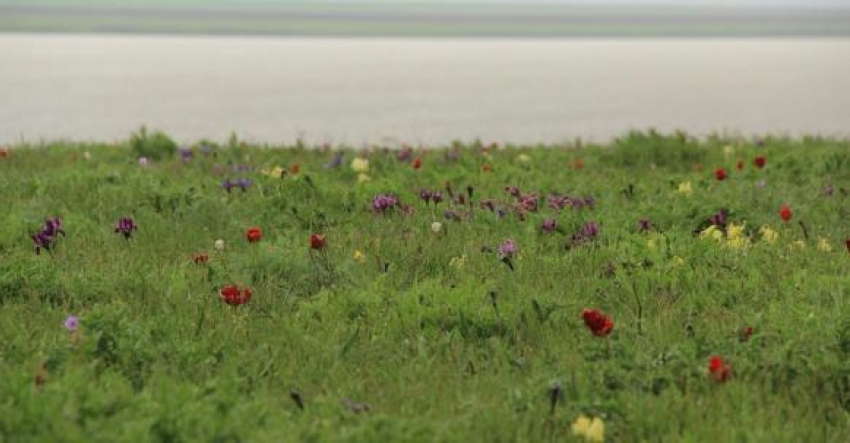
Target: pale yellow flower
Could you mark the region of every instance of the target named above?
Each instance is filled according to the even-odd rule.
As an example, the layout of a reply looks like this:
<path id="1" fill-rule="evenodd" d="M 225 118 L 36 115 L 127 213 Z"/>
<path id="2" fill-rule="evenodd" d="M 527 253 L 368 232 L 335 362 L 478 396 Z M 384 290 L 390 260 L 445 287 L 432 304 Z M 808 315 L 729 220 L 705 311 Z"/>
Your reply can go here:
<path id="1" fill-rule="evenodd" d="M 591 419 L 584 415 L 580 415 L 572 425 L 572 430 L 573 434 L 582 437 L 587 441 L 596 442 L 604 442 L 604 423 L 599 417 Z"/>
<path id="2" fill-rule="evenodd" d="M 281 167 L 277 166 L 271 169 L 262 169 L 261 173 L 270 177 L 279 179 L 283 175 L 285 170 Z"/>
<path id="3" fill-rule="evenodd" d="M 723 149 L 724 159 L 728 159 L 733 155 L 735 151 L 734 147 L 730 145 L 726 145 Z"/>
<path id="4" fill-rule="evenodd" d="M 442 223 L 436 221 L 431 224 L 431 230 L 435 233 L 439 233 L 441 232 L 443 227 Z"/>
<path id="5" fill-rule="evenodd" d="M 358 176 L 358 182 L 360 183 L 364 183 L 368 182 L 372 180 L 372 177 L 367 174 L 364 173 L 360 173 Z"/>
<path id="6" fill-rule="evenodd" d="M 449 261 L 450 266 L 460 269 L 461 268 L 465 265 L 467 258 L 465 254 L 458 257 L 454 257 Z"/>
<path id="7" fill-rule="evenodd" d="M 351 165 L 351 169 L 356 172 L 361 173 L 368 172 L 369 168 L 369 160 L 361 157 L 357 157 L 352 160 Z"/>
<path id="8" fill-rule="evenodd" d="M 779 236 L 778 232 L 774 230 L 768 225 L 765 225 L 760 228 L 760 233 L 763 240 L 769 243 L 773 244 L 778 240 Z"/>
<path id="9" fill-rule="evenodd" d="M 806 244 L 803 240 L 798 240 L 793 242 L 788 246 L 792 249 L 802 250 L 806 248 Z"/>
<path id="10" fill-rule="evenodd" d="M 745 224 L 737 225 L 733 223 L 730 223 L 727 228 L 727 240 L 726 245 L 734 249 L 740 249 L 744 248 L 749 245 L 749 240 L 744 234 Z"/>
<path id="11" fill-rule="evenodd" d="M 832 247 L 826 238 L 820 237 L 818 241 L 818 249 L 823 252 L 832 252 Z"/>
<path id="12" fill-rule="evenodd" d="M 359 250 L 355 250 L 353 254 L 353 259 L 360 262 L 365 261 L 365 257 L 366 258 L 364 253 L 358 249 Z"/>
<path id="13" fill-rule="evenodd" d="M 699 234 L 701 238 L 709 238 L 713 239 L 717 241 L 723 241 L 723 232 L 718 229 L 716 225 L 711 225 Z"/>
<path id="14" fill-rule="evenodd" d="M 677 192 L 686 196 L 690 196 L 693 192 L 692 186 L 690 181 L 679 183 Z"/>
<path id="15" fill-rule="evenodd" d="M 525 164 L 529 163 L 531 160 L 530 156 L 529 156 L 526 154 L 521 154 L 516 157 L 517 162 Z"/>
<path id="16" fill-rule="evenodd" d="M 685 264 L 685 260 L 678 256 L 675 256 L 670 260 L 670 265 L 672 268 L 676 268 Z"/>

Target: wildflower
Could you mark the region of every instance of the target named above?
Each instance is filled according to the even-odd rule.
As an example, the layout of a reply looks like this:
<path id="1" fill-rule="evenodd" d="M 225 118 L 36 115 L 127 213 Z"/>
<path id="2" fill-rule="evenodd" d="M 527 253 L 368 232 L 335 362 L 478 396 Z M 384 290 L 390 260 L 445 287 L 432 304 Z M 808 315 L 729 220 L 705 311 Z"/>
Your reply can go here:
<path id="1" fill-rule="evenodd" d="M 324 165 L 324 169 L 336 168 L 342 165 L 343 159 L 344 154 L 341 152 L 337 152 L 332 158 L 329 162 Z"/>
<path id="2" fill-rule="evenodd" d="M 435 191 L 431 193 L 431 198 L 435 205 L 440 203 L 444 200 L 443 193 L 440 191 Z"/>
<path id="3" fill-rule="evenodd" d="M 712 224 L 707 228 L 700 233 L 700 238 L 709 238 L 713 239 L 717 241 L 722 241 L 723 237 L 723 232 L 719 229 L 718 229 L 717 225 Z"/>
<path id="4" fill-rule="evenodd" d="M 428 205 L 432 197 L 432 192 L 424 189 L 421 189 L 419 193 L 420 199 L 424 201 L 426 205 Z"/>
<path id="5" fill-rule="evenodd" d="M 711 225 L 714 225 L 725 229 L 728 214 L 725 209 L 722 209 L 710 217 L 709 221 Z"/>
<path id="6" fill-rule="evenodd" d="M 482 171 L 485 172 L 492 172 L 492 168 L 491 164 L 487 163 L 483 165 L 482 166 Z"/>
<path id="7" fill-rule="evenodd" d="M 351 169 L 355 172 L 361 173 L 365 173 L 369 171 L 369 160 L 361 157 L 357 157 L 352 160 L 351 165 Z"/>
<path id="8" fill-rule="evenodd" d="M 754 159 L 754 163 L 756 167 L 760 169 L 763 168 L 766 164 L 766 157 L 764 156 L 759 156 Z"/>
<path id="9" fill-rule="evenodd" d="M 467 190 L 467 194 L 470 200 L 472 200 L 474 193 L 474 187 L 470 185 L 468 185 L 466 189 Z"/>
<path id="10" fill-rule="evenodd" d="M 68 331 L 72 333 L 76 331 L 77 330 L 79 325 L 79 321 L 77 317 L 72 315 L 69 315 L 64 322 L 64 326 Z"/>
<path id="11" fill-rule="evenodd" d="M 279 179 L 283 176 L 284 172 L 283 168 L 279 166 L 275 166 L 274 168 L 270 169 L 262 169 L 261 173 L 272 178 Z"/>
<path id="12" fill-rule="evenodd" d="M 822 196 L 827 197 L 831 197 L 834 193 L 835 189 L 833 185 L 828 185 L 823 188 L 822 192 Z"/>
<path id="13" fill-rule="evenodd" d="M 220 251 L 224 250 L 225 246 L 225 244 L 224 240 L 220 239 L 219 239 L 214 242 L 214 249 Z"/>
<path id="14" fill-rule="evenodd" d="M 359 261 L 361 262 L 365 260 L 365 255 L 362 251 L 358 250 L 355 250 L 352 257 L 353 257 L 354 260 Z"/>
<path id="15" fill-rule="evenodd" d="M 531 212 L 536 212 L 538 208 L 538 198 L 536 194 L 524 194 L 519 199 L 519 203 L 523 210 Z"/>
<path id="16" fill-rule="evenodd" d="M 256 243 L 260 241 L 262 237 L 262 233 L 261 228 L 257 227 L 251 227 L 246 232 L 246 238 L 249 243 Z"/>
<path id="17" fill-rule="evenodd" d="M 290 173 L 293 175 L 298 175 L 300 172 L 300 164 L 294 164 L 290 166 Z"/>
<path id="18" fill-rule="evenodd" d="M 436 221 L 431 224 L 431 231 L 435 233 L 439 233 L 441 232 L 443 227 L 442 223 Z"/>
<path id="19" fill-rule="evenodd" d="M 405 144 L 401 150 L 396 154 L 396 159 L 399 161 L 406 161 L 410 159 L 412 155 L 413 151 L 413 149 Z"/>
<path id="20" fill-rule="evenodd" d="M 123 234 L 126 240 L 131 237 L 132 231 L 137 230 L 137 226 L 134 222 L 132 218 L 127 217 L 119 219 L 117 223 L 114 232 Z"/>
<path id="21" fill-rule="evenodd" d="M 822 251 L 823 252 L 832 252 L 832 247 L 826 238 L 820 237 L 818 241 L 818 250 Z"/>
<path id="22" fill-rule="evenodd" d="M 6 158 L 10 157 L 11 153 L 11 152 L 10 148 L 4 147 L 0 147 L 0 158 Z"/>
<path id="23" fill-rule="evenodd" d="M 604 423 L 600 418 L 596 417 L 591 419 L 584 415 L 580 415 L 572 425 L 572 431 L 574 435 L 584 438 L 587 441 L 599 443 L 604 442 Z"/>
<path id="24" fill-rule="evenodd" d="M 203 265 L 209 262 L 209 255 L 205 253 L 195 253 L 193 257 L 193 260 L 196 265 Z"/>
<path id="25" fill-rule="evenodd" d="M 646 232 L 650 230 L 651 230 L 652 226 L 651 222 L 648 218 L 643 218 L 638 221 L 638 227 L 640 232 Z"/>
<path id="26" fill-rule="evenodd" d="M 789 205 L 787 204 L 783 204 L 779 211 L 780 216 L 783 221 L 788 222 L 791 220 L 793 214 L 791 209 Z"/>
<path id="27" fill-rule="evenodd" d="M 421 168 L 422 162 L 421 158 L 417 158 L 413 160 L 412 164 L 411 164 L 413 168 L 417 170 Z"/>
<path id="28" fill-rule="evenodd" d="M 503 189 L 511 195 L 511 196 L 519 198 L 521 194 L 521 192 L 519 188 L 514 186 L 509 186 L 511 187 L 506 187 Z"/>
<path id="29" fill-rule="evenodd" d="M 778 232 L 766 225 L 763 225 L 759 231 L 761 235 L 763 240 L 768 242 L 772 244 L 777 241 L 779 236 Z"/>
<path id="30" fill-rule="evenodd" d="M 725 169 L 723 168 L 719 168 L 714 171 L 715 178 L 719 181 L 722 181 L 726 179 L 727 175 Z"/>
<path id="31" fill-rule="evenodd" d="M 760 188 L 764 188 L 766 185 L 767 184 L 765 180 L 760 180 L 755 183 L 756 187 Z"/>
<path id="32" fill-rule="evenodd" d="M 83 155 L 83 156 L 86 161 L 90 161 L 92 158 L 92 156 L 90 152 L 89 151 L 85 151 Z"/>
<path id="33" fill-rule="evenodd" d="M 541 227 L 542 230 L 549 233 L 554 232 L 556 228 L 556 220 L 554 219 L 547 219 L 542 222 Z"/>
<path id="34" fill-rule="evenodd" d="M 53 245 L 53 237 L 49 236 L 42 232 L 40 232 L 31 236 L 34 242 L 35 251 L 37 255 L 41 255 L 40 254 L 41 249 L 45 249 L 46 251 L 50 252 Z"/>
<path id="35" fill-rule="evenodd" d="M 612 331 L 614 324 L 610 316 L 606 316 L 603 312 L 597 309 L 583 309 L 583 316 L 584 322 L 588 329 L 597 337 L 607 337 Z"/>
<path id="36" fill-rule="evenodd" d="M 312 250 L 320 250 L 325 249 L 327 245 L 326 236 L 314 233 L 309 236 L 309 245 Z"/>
<path id="37" fill-rule="evenodd" d="M 523 153 L 523 154 L 518 155 L 516 159 L 518 163 L 525 164 L 529 163 L 531 160 L 531 159 L 528 155 Z"/>
<path id="38" fill-rule="evenodd" d="M 731 378 L 732 374 L 731 366 L 720 357 L 715 355 L 710 358 L 708 369 L 710 378 L 717 383 L 723 383 L 727 381 Z"/>
<path id="39" fill-rule="evenodd" d="M 246 192 L 248 188 L 249 188 L 251 184 L 251 180 L 250 180 L 246 178 L 242 178 L 237 181 L 236 186 L 237 186 L 242 189 L 243 192 Z"/>
<path id="40" fill-rule="evenodd" d="M 735 223 L 730 223 L 727 229 L 727 241 L 726 245 L 735 249 L 741 249 L 745 247 L 749 244 L 748 238 L 744 234 L 745 224 L 737 225 L 733 224 Z"/>
<path id="41" fill-rule="evenodd" d="M 679 184 L 678 187 L 677 192 L 686 196 L 690 196 L 693 192 L 691 183 L 690 181 L 686 181 Z"/>
<path id="42" fill-rule="evenodd" d="M 515 243 L 512 239 L 506 239 L 499 247 L 499 253 L 502 259 L 510 259 L 514 257 L 517 251 L 517 247 Z"/>
<path id="43" fill-rule="evenodd" d="M 449 265 L 453 267 L 458 269 L 462 268 L 465 265 L 467 258 L 465 254 L 464 255 L 453 257 L 450 260 Z"/>
<path id="44" fill-rule="evenodd" d="M 736 168 L 738 171 L 742 171 L 744 168 L 744 162 L 743 160 L 739 160 L 736 164 Z"/>
<path id="45" fill-rule="evenodd" d="M 229 178 L 228 178 L 222 182 L 222 186 L 229 194 L 235 185 Z"/>
<path id="46" fill-rule="evenodd" d="M 741 342 L 745 342 L 749 341 L 750 337 L 753 335 L 754 331 L 753 327 L 749 326 L 745 327 L 741 330 L 741 335 L 740 340 Z"/>
<path id="47" fill-rule="evenodd" d="M 147 157 L 142 156 L 144 157 L 139 157 L 138 162 L 140 166 L 144 166 L 148 165 L 149 162 L 147 158 Z"/>
<path id="48" fill-rule="evenodd" d="M 246 287 L 240 290 L 236 285 L 229 285 L 224 287 L 220 291 L 220 298 L 226 303 L 233 306 L 241 305 L 247 303 L 252 298 L 252 292 L 250 288 Z"/>
<path id="49" fill-rule="evenodd" d="M 674 256 L 670 261 L 670 265 L 672 268 L 676 268 L 683 265 L 686 262 L 682 258 L 678 256 Z"/>
<path id="50" fill-rule="evenodd" d="M 585 224 L 582 229 L 582 235 L 586 238 L 591 239 L 595 238 L 598 234 L 599 230 L 598 224 L 594 221 L 590 221 Z"/>
<path id="51" fill-rule="evenodd" d="M 180 149 L 181 160 L 185 163 L 190 161 L 193 159 L 194 155 L 193 151 L 189 148 L 183 148 L 185 149 Z"/>
<path id="52" fill-rule="evenodd" d="M 370 181 L 373 179 L 369 175 L 364 173 L 360 173 L 357 178 L 359 183 L 365 183 Z"/>
<path id="53" fill-rule="evenodd" d="M 734 154 L 734 149 L 735 148 L 730 145 L 726 145 L 723 149 L 724 158 L 728 159 L 730 157 Z"/>
<path id="54" fill-rule="evenodd" d="M 580 170 L 584 169 L 585 165 L 585 163 L 583 159 L 576 159 L 573 163 L 573 165 L 572 165 L 575 170 Z"/>
<path id="55" fill-rule="evenodd" d="M 398 198 L 393 195 L 387 195 L 382 194 L 374 196 L 372 203 L 373 211 L 383 213 L 390 209 L 397 207 L 399 204 Z"/>
<path id="56" fill-rule="evenodd" d="M 792 249 L 801 250 L 802 250 L 806 248 L 806 244 L 803 240 L 798 240 L 793 242 L 788 246 Z"/>

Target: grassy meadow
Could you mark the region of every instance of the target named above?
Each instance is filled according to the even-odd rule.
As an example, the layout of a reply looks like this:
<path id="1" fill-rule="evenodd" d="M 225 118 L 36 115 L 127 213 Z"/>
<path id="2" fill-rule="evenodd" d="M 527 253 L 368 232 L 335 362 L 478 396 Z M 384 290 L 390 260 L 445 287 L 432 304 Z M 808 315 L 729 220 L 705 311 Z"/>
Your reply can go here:
<path id="1" fill-rule="evenodd" d="M 608 145 L 506 146 L 472 143 L 440 147 L 354 150 L 346 147 L 256 146 L 233 139 L 225 143 L 200 142 L 180 149 L 164 134 L 141 131 L 122 144 L 64 143 L 10 146 L 0 152 L 0 441 L 88 442 L 277 441 L 508 441 L 843 442 L 850 433 L 850 177 L 850 141 L 819 138 L 695 139 L 684 134 L 630 133 Z"/>

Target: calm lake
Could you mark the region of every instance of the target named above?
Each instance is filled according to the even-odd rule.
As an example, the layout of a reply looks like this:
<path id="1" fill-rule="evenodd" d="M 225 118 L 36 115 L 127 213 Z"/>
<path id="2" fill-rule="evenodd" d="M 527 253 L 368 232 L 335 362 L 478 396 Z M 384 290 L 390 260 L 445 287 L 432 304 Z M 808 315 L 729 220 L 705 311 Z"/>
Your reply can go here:
<path id="1" fill-rule="evenodd" d="M 143 124 L 165 130 L 181 141 L 225 140 L 233 130 L 248 141 L 291 142 L 300 137 L 311 142 L 445 143 L 454 139 L 523 142 L 555 142 L 582 138 L 603 141 L 634 128 L 682 129 L 703 135 L 713 132 L 750 135 L 764 133 L 850 135 L 850 39 L 443 39 L 194 37 L 0 34 L 0 143 L 63 139 L 108 141 L 122 139 Z"/>

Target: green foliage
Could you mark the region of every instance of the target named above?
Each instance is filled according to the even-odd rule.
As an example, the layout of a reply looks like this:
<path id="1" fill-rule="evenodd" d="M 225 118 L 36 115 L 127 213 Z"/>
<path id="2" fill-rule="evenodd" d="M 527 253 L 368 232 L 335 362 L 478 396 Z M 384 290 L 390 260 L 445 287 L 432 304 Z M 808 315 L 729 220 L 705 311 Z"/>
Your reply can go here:
<path id="1" fill-rule="evenodd" d="M 261 149 L 234 138 L 221 146 L 206 141 L 194 147 L 191 162 L 162 151 L 160 161 L 143 166 L 127 160 L 127 149 L 91 144 L 17 148 L 0 163 L 0 322 L 0 441 L 577 441 L 570 428 L 580 413 L 604 419 L 606 441 L 843 441 L 850 432 L 850 255 L 842 243 L 850 234 L 849 142 L 819 138 L 747 140 L 633 133 L 606 147 L 506 147 L 489 150 L 478 144 L 412 153 L 424 161 L 418 172 L 389 150 L 343 151 L 341 167 L 327 167 L 335 153 L 317 149 Z M 733 224 L 745 224 L 746 248 L 736 249 L 693 232 L 722 207 Z M 468 212 L 467 203 L 423 204 L 420 189 L 443 190 L 448 180 L 456 197 L 473 186 L 473 215 L 447 219 L 443 211 Z M 34 254 L 31 236 L 48 217 L 61 217 L 66 232 L 51 253 Z M 595 338 L 581 321 L 583 308 L 598 308 L 613 316 L 615 326 L 609 338 Z M 516 216 L 506 185 L 540 195 L 539 210 Z M 238 308 L 221 303 L 219 290 L 229 283 L 253 288 L 253 300 Z M 556 212 L 546 207 L 549 194 L 595 198 L 595 206 Z M 732 366 L 733 378 L 723 385 L 712 382 L 705 372 L 711 355 L 722 355 Z M 370 204 L 377 193 L 392 193 L 413 210 L 376 214 Z M 491 250 L 510 237 L 520 246 L 512 271 Z M 576 247 L 571 237 L 590 220 L 600 224 L 599 237 Z M 371 181 L 361 182 L 349 166 L 356 155 L 369 158 Z M 120 217 L 133 217 L 139 228 L 128 241 L 113 230 Z M 169 146 L 168 138 L 141 131 L 133 136 L 143 146 Z M 308 249 L 309 234 L 325 234 L 329 245 L 323 252 Z M 551 414 L 548 388 L 557 381 L 562 398 Z M 253 225 L 263 229 L 262 241 L 249 245 L 244 232 Z M 223 190 L 225 180 L 251 179 L 248 189 Z M 784 224 L 776 212 L 784 202 L 794 209 L 793 221 Z M 485 198 L 510 211 L 503 218 L 481 206 Z M 73 334 L 62 327 L 67 315 L 79 316 L 80 327 Z M 545 219 L 556 219 L 558 230 L 548 234 L 539 228 Z M 766 224 L 780 235 L 773 244 L 759 231 Z M 287 172 L 297 163 L 301 174 L 266 175 L 276 167 Z M 641 218 L 652 220 L 654 232 L 639 232 Z M 711 171 L 725 167 L 730 177 L 720 183 Z M 199 251 L 211 257 L 205 266 L 192 262 Z M 691 183 L 693 195 L 677 192 L 682 182 Z M 752 165 L 760 154 L 768 159 L 763 170 Z M 304 402 L 302 411 L 290 397 L 294 389 Z M 754 327 L 750 340 L 741 340 L 742 328 Z M 829 252 L 817 248 L 821 239 L 833 247 Z M 434 221 L 443 223 L 439 234 L 430 229 Z"/>
<path id="2" fill-rule="evenodd" d="M 177 144 L 166 134 L 157 130 L 149 133 L 146 127 L 142 126 L 138 132 L 131 134 L 130 141 L 130 146 L 134 154 L 138 157 L 145 157 L 151 160 L 159 160 L 173 157 L 177 150 Z"/>

